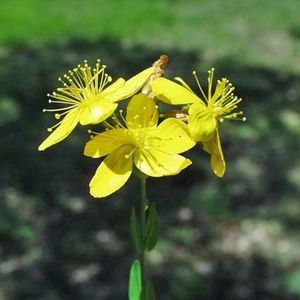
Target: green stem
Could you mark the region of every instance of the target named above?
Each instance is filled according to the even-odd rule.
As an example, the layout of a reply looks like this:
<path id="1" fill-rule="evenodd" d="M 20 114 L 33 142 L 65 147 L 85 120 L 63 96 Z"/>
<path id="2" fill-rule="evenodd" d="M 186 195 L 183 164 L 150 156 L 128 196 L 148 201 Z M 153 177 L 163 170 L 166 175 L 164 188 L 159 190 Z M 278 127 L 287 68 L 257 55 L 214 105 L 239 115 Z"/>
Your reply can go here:
<path id="1" fill-rule="evenodd" d="M 141 229 L 140 227 L 141 233 L 142 243 L 143 245 L 141 251 L 140 249 L 139 257 L 141 266 L 142 280 L 143 282 L 144 278 L 145 269 L 144 265 L 145 257 L 145 249 L 144 245 L 145 237 L 145 224 L 146 218 L 145 214 L 146 210 L 146 177 L 144 176 L 140 176 L 141 188 L 141 193 L 140 212 L 140 223 Z"/>

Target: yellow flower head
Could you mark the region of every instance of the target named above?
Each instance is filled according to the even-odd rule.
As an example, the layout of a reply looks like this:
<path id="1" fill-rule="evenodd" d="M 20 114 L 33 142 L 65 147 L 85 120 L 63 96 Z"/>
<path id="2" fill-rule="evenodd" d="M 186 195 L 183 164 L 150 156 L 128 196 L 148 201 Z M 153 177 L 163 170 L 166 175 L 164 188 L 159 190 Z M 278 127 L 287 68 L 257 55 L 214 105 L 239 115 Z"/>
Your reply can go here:
<path id="1" fill-rule="evenodd" d="M 234 88 L 230 82 L 225 78 L 218 80 L 215 88 L 213 91 L 213 84 L 214 68 L 208 72 L 208 89 L 207 94 L 204 93 L 195 71 L 193 74 L 200 91 L 201 96 L 196 95 L 188 85 L 180 78 L 175 79 L 181 83 L 181 85 L 164 78 L 159 78 L 154 81 L 151 86 L 153 92 L 157 98 L 169 104 L 175 105 L 186 104 L 190 104 L 188 112 L 189 115 L 187 120 L 190 133 L 193 139 L 197 142 L 203 142 L 204 150 L 211 154 L 211 165 L 215 174 L 220 177 L 224 175 L 226 166 L 222 151 L 221 145 L 218 132 L 218 123 L 228 119 L 239 120 L 246 121 L 242 111 L 234 112 L 241 99 L 233 94 Z"/>
<path id="2" fill-rule="evenodd" d="M 196 80 L 198 86 L 204 99 L 196 102 L 191 105 L 189 109 L 189 128 L 192 135 L 196 141 L 203 142 L 210 141 L 217 128 L 217 121 L 223 122 L 225 120 L 232 119 L 245 121 L 246 117 L 242 117 L 243 113 L 242 111 L 236 112 L 232 112 L 237 108 L 237 104 L 243 101 L 232 93 L 235 89 L 229 81 L 225 77 L 218 81 L 215 89 L 213 93 L 213 83 L 214 69 L 211 69 L 208 73 L 208 92 L 206 96 L 194 71 L 193 74 Z"/>
<path id="3" fill-rule="evenodd" d="M 62 83 L 62 87 L 58 88 L 56 92 L 48 95 L 50 104 L 58 105 L 59 107 L 43 110 L 55 113 L 55 118 L 60 120 L 57 124 L 47 129 L 51 133 L 37 149 L 41 151 L 61 141 L 71 133 L 78 123 L 83 125 L 100 123 L 106 119 L 113 113 L 117 106 L 117 102 L 133 95 L 144 85 L 153 72 L 154 68 L 148 68 L 127 81 L 121 78 L 108 86 L 113 80 L 109 75 L 105 73 L 106 66 L 101 64 L 98 59 L 95 68 L 91 67 L 85 59 L 83 65 L 79 65 L 58 80 Z"/>
<path id="4" fill-rule="evenodd" d="M 128 104 L 126 118 L 122 118 L 122 121 L 117 121 L 117 126 L 95 136 L 87 143 L 84 150 L 84 155 L 97 158 L 108 155 L 100 165 L 90 183 L 90 192 L 93 197 L 106 197 L 122 187 L 126 182 L 132 173 L 134 166 L 147 176 L 158 177 L 177 174 L 183 169 L 190 165 L 192 161 L 178 154 L 186 151 L 194 146 L 195 142 L 189 136 L 187 125 L 181 121 L 173 118 L 169 118 L 158 125 L 158 109 L 153 100 L 144 94 L 138 94 L 132 98 Z"/>

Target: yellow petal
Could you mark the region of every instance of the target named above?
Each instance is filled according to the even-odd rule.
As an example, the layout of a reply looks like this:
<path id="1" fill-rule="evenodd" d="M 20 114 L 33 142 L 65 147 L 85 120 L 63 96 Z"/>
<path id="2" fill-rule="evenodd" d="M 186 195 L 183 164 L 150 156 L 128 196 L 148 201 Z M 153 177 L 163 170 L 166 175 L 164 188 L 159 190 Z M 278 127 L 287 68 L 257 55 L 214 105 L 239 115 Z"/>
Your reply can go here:
<path id="1" fill-rule="evenodd" d="M 94 137 L 88 142 L 86 144 L 84 150 L 84 155 L 89 157 L 98 158 L 106 155 L 114 151 L 118 148 L 124 145 L 129 144 L 132 142 L 130 138 L 124 129 L 111 129 L 113 130 L 108 130 L 99 134 Z"/>
<path id="2" fill-rule="evenodd" d="M 170 154 L 159 150 L 154 148 L 150 148 L 149 150 L 136 151 L 134 155 L 134 162 L 137 168 L 145 174 L 149 176 L 156 177 L 166 176 L 171 175 L 175 175 L 188 166 L 192 163 L 189 159 L 177 154 Z"/>
<path id="3" fill-rule="evenodd" d="M 124 86 L 125 82 L 125 79 L 121 78 L 120 78 L 106 88 L 101 92 L 101 97 L 104 98 L 108 96 L 109 94 L 114 92 L 119 89 L 123 86 Z"/>
<path id="4" fill-rule="evenodd" d="M 79 117 L 79 110 L 77 109 L 73 109 L 65 116 L 61 123 L 42 143 L 38 148 L 39 151 L 42 151 L 51 146 L 63 140 L 64 139 L 71 133 L 78 123 Z"/>
<path id="5" fill-rule="evenodd" d="M 100 101 L 94 101 L 82 108 L 79 121 L 81 125 L 93 124 L 97 124 L 103 121 L 109 117 L 114 111 L 116 109 L 117 105 L 116 103 L 111 103 Z"/>
<path id="6" fill-rule="evenodd" d="M 153 81 L 151 85 L 151 87 L 152 91 L 157 98 L 164 102 L 168 104 L 174 105 L 194 103 L 195 102 L 199 102 L 204 104 L 201 99 L 192 92 L 186 88 L 165 78 L 160 77 Z"/>
<path id="7" fill-rule="evenodd" d="M 225 173 L 226 167 L 226 165 L 223 153 L 219 136 L 218 130 L 216 130 L 215 133 L 210 141 L 203 143 L 203 147 L 205 151 L 209 153 L 211 157 L 210 161 L 211 167 L 216 176 L 221 177 L 223 177 Z"/>
<path id="8" fill-rule="evenodd" d="M 195 142 L 191 139 L 187 125 L 181 121 L 174 118 L 170 118 L 165 120 L 155 129 L 149 132 L 147 141 L 148 141 L 150 147 L 154 147 L 168 153 L 181 153 L 187 151 L 195 145 Z"/>
<path id="9" fill-rule="evenodd" d="M 132 172 L 132 167 L 133 165 L 131 153 L 133 148 L 130 146 L 124 146 L 119 148 L 113 152 L 108 156 L 103 161 L 98 168 L 90 183 L 90 194 L 94 197 L 98 198 L 105 197 L 113 193 L 122 187 L 126 183 Z"/>
<path id="10" fill-rule="evenodd" d="M 154 70 L 153 66 L 139 73 L 127 81 L 125 83 L 123 86 L 112 93 L 110 93 L 104 97 L 105 100 L 113 102 L 119 101 L 130 97 L 140 90 L 142 88 L 154 71 Z"/>
<path id="11" fill-rule="evenodd" d="M 189 131 L 190 131 L 192 137 L 196 142 L 198 141 L 202 142 L 207 141 L 211 139 L 213 135 L 217 125 L 217 122 L 215 118 L 211 112 L 206 106 L 204 107 L 200 104 L 198 102 L 192 104 L 189 110 L 189 114 L 190 116 L 188 122 Z"/>
<path id="12" fill-rule="evenodd" d="M 130 129 L 147 128 L 156 126 L 158 119 L 158 113 L 156 105 L 154 101 L 150 98 L 144 94 L 141 93 L 131 98 L 127 108 L 126 121 L 128 128 Z"/>

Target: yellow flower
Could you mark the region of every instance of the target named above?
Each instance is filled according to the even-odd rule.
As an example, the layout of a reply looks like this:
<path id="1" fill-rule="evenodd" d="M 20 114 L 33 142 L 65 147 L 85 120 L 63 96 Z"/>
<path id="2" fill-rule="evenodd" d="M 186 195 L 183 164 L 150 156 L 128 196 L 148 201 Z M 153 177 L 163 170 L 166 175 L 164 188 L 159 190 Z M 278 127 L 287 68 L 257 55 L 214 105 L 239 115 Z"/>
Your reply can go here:
<path id="1" fill-rule="evenodd" d="M 203 99 L 196 95 L 192 90 L 180 77 L 175 78 L 182 84 L 180 85 L 164 78 L 159 78 L 154 81 L 151 86 L 152 90 L 156 97 L 166 103 L 174 105 L 185 104 L 190 104 L 188 111 L 188 127 L 192 137 L 197 142 L 202 142 L 204 148 L 211 156 L 211 166 L 215 174 L 220 177 L 223 177 L 226 167 L 219 136 L 218 129 L 218 123 L 228 119 L 241 120 L 245 121 L 246 117 L 242 117 L 243 111 L 234 112 L 238 104 L 242 100 L 233 94 L 234 88 L 230 82 L 225 78 L 219 79 L 213 92 L 213 84 L 214 68 L 208 72 L 208 91 L 206 95 L 202 88 L 195 72 L 193 73 Z"/>
<path id="2" fill-rule="evenodd" d="M 123 117 L 124 126 L 121 121 L 116 121 L 119 126 L 108 130 L 93 137 L 86 145 L 84 151 L 84 155 L 96 158 L 108 155 L 100 165 L 90 183 L 90 192 L 93 197 L 104 197 L 109 195 L 121 188 L 126 182 L 132 173 L 134 166 L 147 176 L 158 177 L 177 174 L 183 169 L 190 165 L 192 161 L 178 154 L 186 151 L 194 146 L 195 142 L 189 137 L 187 125 L 181 121 L 173 118 L 169 118 L 158 125 L 158 111 L 154 101 L 144 94 L 138 94 L 131 99 L 128 105 L 127 110 L 126 121 Z"/>
<path id="3" fill-rule="evenodd" d="M 108 118 L 116 109 L 118 101 L 125 99 L 135 94 L 146 82 L 153 72 L 154 68 L 149 68 L 141 72 L 126 82 L 122 77 L 107 87 L 108 83 L 112 81 L 111 77 L 105 73 L 106 65 L 102 65 L 98 59 L 96 65 L 93 69 L 89 66 L 87 61 L 84 61 L 83 65 L 79 65 L 63 77 L 58 80 L 64 85 L 56 90 L 58 91 L 48 95 L 49 99 L 49 103 L 62 106 L 62 107 L 50 109 L 45 109 L 43 111 L 54 112 L 56 119 L 64 118 L 48 130 L 51 134 L 43 142 L 37 150 L 41 151 L 61 141 L 71 133 L 78 123 L 82 125 L 92 124 L 96 124 L 101 122 Z"/>

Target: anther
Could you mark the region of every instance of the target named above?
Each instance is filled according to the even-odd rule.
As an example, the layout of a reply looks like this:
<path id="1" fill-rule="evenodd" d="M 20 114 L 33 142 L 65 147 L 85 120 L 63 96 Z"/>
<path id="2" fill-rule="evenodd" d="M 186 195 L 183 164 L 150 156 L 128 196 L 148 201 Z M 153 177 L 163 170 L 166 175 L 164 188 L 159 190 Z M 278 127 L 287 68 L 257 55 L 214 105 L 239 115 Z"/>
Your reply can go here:
<path id="1" fill-rule="evenodd" d="M 61 115 L 57 113 L 56 112 L 55 117 L 56 119 L 60 119 Z"/>

